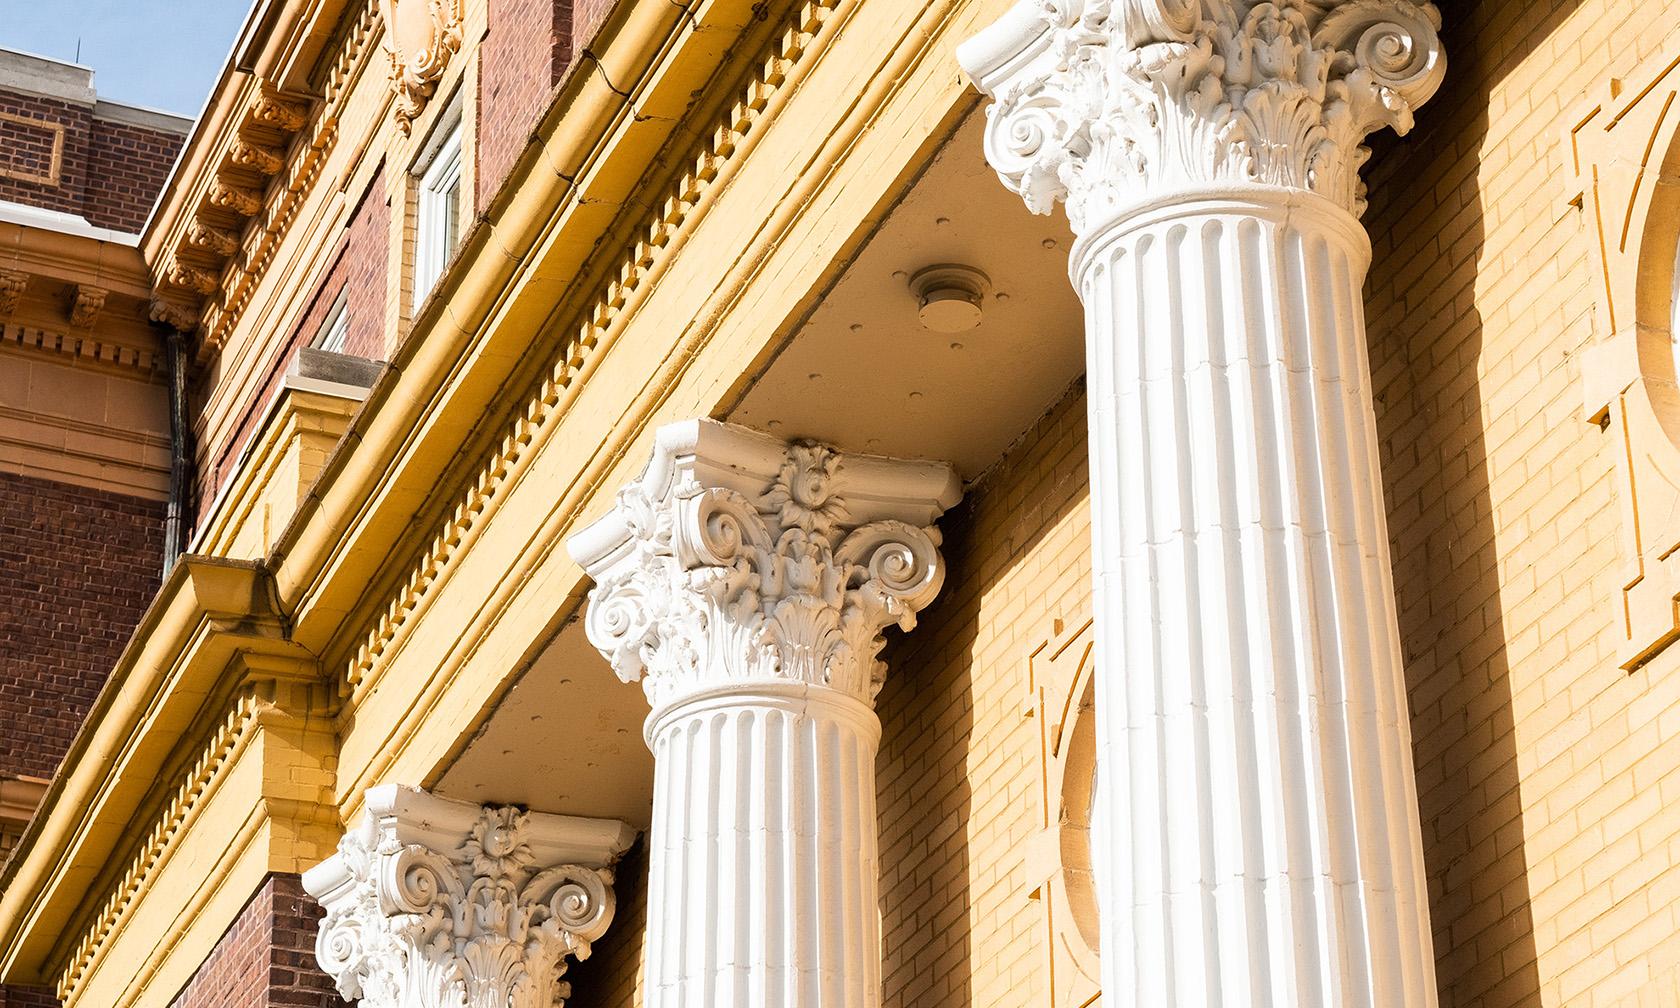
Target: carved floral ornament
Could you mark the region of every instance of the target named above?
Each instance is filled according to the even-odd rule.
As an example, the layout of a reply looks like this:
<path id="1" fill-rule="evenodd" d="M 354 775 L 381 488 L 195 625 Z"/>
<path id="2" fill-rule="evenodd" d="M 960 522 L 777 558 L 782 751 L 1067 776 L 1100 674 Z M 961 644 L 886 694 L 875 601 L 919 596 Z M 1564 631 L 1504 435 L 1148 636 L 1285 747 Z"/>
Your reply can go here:
<path id="1" fill-rule="evenodd" d="M 462 18 L 460 0 L 380 0 L 380 10 L 386 26 L 384 47 L 391 61 L 391 85 L 396 98 L 395 118 L 399 128 L 405 135 L 431 98 L 447 64 L 462 43 Z"/>
<path id="2" fill-rule="evenodd" d="M 641 681 L 655 711 L 710 687 L 753 682 L 797 682 L 830 687 L 871 703 L 882 684 L 886 666 L 878 658 L 888 626 L 909 630 L 940 589 L 945 573 L 933 520 L 957 499 L 961 490 L 948 465 L 843 455 L 829 446 L 808 442 L 785 443 L 741 428 L 706 421 L 666 427 L 648 474 L 619 493 L 615 512 L 571 541 L 572 553 L 596 580 L 585 625 L 589 637 L 625 682 Z M 697 461 L 689 453 L 705 452 L 715 441 L 718 451 Z"/>
<path id="3" fill-rule="evenodd" d="M 439 798 L 413 789 L 388 787 L 370 790 L 363 824 L 342 839 L 335 857 L 304 875 L 304 886 L 327 909 L 315 943 L 317 959 L 344 997 L 371 1008 L 558 1008 L 569 994 L 566 957 L 585 959 L 614 916 L 611 866 L 634 836 L 623 823 L 527 813 L 511 807 L 481 807 Z"/>
<path id="4" fill-rule="evenodd" d="M 1004 18 L 963 46 L 958 57 L 983 91 L 997 100 L 988 110 L 987 159 L 1034 212 L 1048 213 L 1055 200 L 1064 200 L 1075 233 L 1089 234 L 1116 213 L 1161 193 L 1210 186 L 1256 183 L 1318 192 L 1357 215 L 1365 208 L 1359 170 L 1368 155 L 1363 139 L 1385 126 L 1407 133 L 1415 110 L 1437 91 L 1445 72 L 1438 11 L 1432 3 L 1395 0 L 1021 0 Z"/>

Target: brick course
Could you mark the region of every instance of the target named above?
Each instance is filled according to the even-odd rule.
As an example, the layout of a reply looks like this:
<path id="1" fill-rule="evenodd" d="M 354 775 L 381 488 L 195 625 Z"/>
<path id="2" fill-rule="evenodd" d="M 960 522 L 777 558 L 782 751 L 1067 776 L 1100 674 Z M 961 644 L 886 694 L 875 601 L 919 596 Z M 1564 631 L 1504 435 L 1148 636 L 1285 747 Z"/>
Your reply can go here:
<path id="1" fill-rule="evenodd" d="M 1442 1005 L 1481 1008 L 1564 1005 L 1574 1008 L 1680 1003 L 1675 968 L 1680 962 L 1680 756 L 1680 649 L 1671 648 L 1631 676 L 1616 665 L 1622 560 L 1613 443 L 1583 416 L 1579 360 L 1607 327 L 1592 315 L 1593 267 L 1582 215 L 1564 202 L 1570 167 L 1564 140 L 1587 93 L 1615 77 L 1640 82 L 1680 49 L 1680 4 L 1669 0 L 1484 0 L 1442 6 L 1450 64 L 1445 89 L 1419 114 L 1416 134 L 1404 141 L 1382 138 L 1369 172 L 1374 263 L 1367 298 L 1371 357 L 1413 729 Z"/>
<path id="2" fill-rule="evenodd" d="M 553 98 L 555 86 L 581 55 L 618 0 L 490 0 L 488 14 L 489 30 L 481 46 L 477 121 L 475 207 L 482 211 L 502 188 L 512 167 Z"/>
<path id="3" fill-rule="evenodd" d="M 185 136 L 96 117 L 89 106 L 38 96 L 0 90 L 0 199 L 82 216 L 92 225 L 138 234 L 184 143 Z M 54 134 L 62 137 L 59 146 L 59 170 L 55 180 L 34 178 L 50 175 Z"/>
<path id="4" fill-rule="evenodd" d="M 246 402 L 238 425 L 225 443 L 203 446 L 197 498 L 207 506 L 231 474 L 241 452 L 263 418 L 265 409 L 298 348 L 310 345 L 319 333 L 340 295 L 344 293 L 349 328 L 343 353 L 382 360 L 386 352 L 385 327 L 390 231 L 390 206 L 386 196 L 382 170 L 370 182 L 351 219 L 332 264 L 317 287 L 300 322 L 275 352 L 256 394 Z"/>
<path id="5" fill-rule="evenodd" d="M 59 1008 L 60 1004 L 50 990 L 10 985 L 0 985 L 0 1008 Z"/>
<path id="6" fill-rule="evenodd" d="M 275 873 L 258 890 L 186 986 L 171 1003 L 171 1008 L 281 1008 L 285 1006 L 310 1006 L 314 1008 L 349 1008 L 333 988 L 332 981 L 317 967 L 313 950 L 317 924 L 324 912 L 303 890 L 298 874 Z"/>
<path id="7" fill-rule="evenodd" d="M 0 473 L 0 712 L 4 712 L 6 730 L 0 732 L 0 775 L 51 778 L 112 666 L 157 589 L 162 556 L 163 504 L 29 477 Z"/>

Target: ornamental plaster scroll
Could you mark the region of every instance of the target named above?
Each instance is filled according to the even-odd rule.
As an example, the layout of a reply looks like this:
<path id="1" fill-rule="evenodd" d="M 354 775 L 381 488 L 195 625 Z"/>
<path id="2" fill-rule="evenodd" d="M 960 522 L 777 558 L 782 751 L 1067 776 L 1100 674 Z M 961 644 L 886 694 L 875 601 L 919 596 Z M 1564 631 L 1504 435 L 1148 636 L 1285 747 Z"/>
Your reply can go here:
<path id="1" fill-rule="evenodd" d="M 396 98 L 395 118 L 399 129 L 406 135 L 430 99 L 449 61 L 462 43 L 462 14 L 459 0 L 381 0 L 381 12 L 386 24 L 385 47 L 391 63 L 391 85 Z"/>
<path id="2" fill-rule="evenodd" d="M 28 285 L 29 274 L 18 271 L 0 270 L 0 315 L 8 315 L 15 312 Z"/>
<path id="3" fill-rule="evenodd" d="M 83 328 L 91 326 L 96 322 L 108 296 L 108 290 L 85 284 L 74 285 L 69 309 L 69 317 L 72 325 Z"/>
<path id="4" fill-rule="evenodd" d="M 563 978 L 570 958 L 583 959 L 611 924 L 615 908 L 612 869 L 635 835 L 623 822 L 552 815 L 454 801 L 412 788 L 388 785 L 368 790 L 361 824 L 341 840 L 336 856 L 305 873 L 303 886 L 327 910 L 316 939 L 316 958 L 342 996 L 370 1008 L 559 1008 L 571 992 Z"/>
<path id="5" fill-rule="evenodd" d="M 1088 235 L 1126 209 L 1163 193 L 1234 184 L 1260 184 L 1316 192 L 1359 216 L 1366 205 L 1359 170 L 1369 155 L 1363 139 L 1385 126 L 1403 134 L 1412 126 L 1414 111 L 1434 94 L 1445 75 L 1439 13 L 1432 3 L 1407 0 L 1021 0 L 1007 15 L 958 49 L 959 60 L 983 92 L 997 100 L 988 110 L 985 155 L 1007 184 L 1037 214 L 1064 200 L 1075 233 Z"/>
<path id="6" fill-rule="evenodd" d="M 625 682 L 641 681 L 655 711 L 710 688 L 756 682 L 794 681 L 832 688 L 870 704 L 882 685 L 885 667 L 878 657 L 887 627 L 913 628 L 917 613 L 936 597 L 945 576 L 934 520 L 960 498 L 960 485 L 949 465 L 846 454 L 812 441 L 787 442 L 741 427 L 700 419 L 660 429 L 653 459 L 643 477 L 620 491 L 614 511 L 569 541 L 572 555 L 598 583 L 590 596 L 586 633 Z"/>

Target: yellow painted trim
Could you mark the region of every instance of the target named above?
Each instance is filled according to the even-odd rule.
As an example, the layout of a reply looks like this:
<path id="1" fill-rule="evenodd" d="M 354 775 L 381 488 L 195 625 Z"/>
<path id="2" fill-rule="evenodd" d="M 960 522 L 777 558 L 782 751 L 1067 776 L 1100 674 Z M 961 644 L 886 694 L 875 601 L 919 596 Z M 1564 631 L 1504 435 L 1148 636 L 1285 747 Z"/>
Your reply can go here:
<path id="1" fill-rule="evenodd" d="M 287 640 L 286 619 L 275 606 L 271 580 L 260 564 L 189 556 L 180 559 L 148 609 L 100 693 L 43 800 L 44 814 L 36 815 L 0 876 L 0 982 L 42 985 L 52 982 L 69 954 L 63 935 L 77 931 L 76 920 L 101 889 L 99 881 L 135 818 L 154 797 L 155 784 L 200 716 L 203 703 L 219 692 L 226 668 L 241 654 L 264 654 L 309 664 L 314 660 Z"/>
<path id="2" fill-rule="evenodd" d="M 566 351 L 528 397 L 526 406 L 478 472 L 348 663 L 343 682 L 353 705 L 377 684 L 388 657 L 400 644 L 401 630 L 424 610 L 433 585 L 444 576 L 494 510 L 533 444 L 542 444 L 571 405 L 597 354 L 607 348 L 617 320 L 629 313 L 636 297 L 680 244 L 680 236 L 692 228 L 709 202 L 707 195 L 728 181 L 729 169 L 749 151 L 758 133 L 752 130 L 776 95 L 795 82 L 801 58 L 814 49 L 817 34 L 843 0 L 807 0 L 787 18 L 738 100 L 715 122 L 688 160 L 692 166 L 668 190 L 638 237 L 620 254 L 618 266 L 592 302 Z"/>
<path id="3" fill-rule="evenodd" d="M 234 470 L 233 479 L 194 548 L 209 555 L 251 558 L 264 554 L 272 537 L 267 526 L 272 522 L 276 529 L 288 519 L 319 468 L 304 466 L 304 453 L 318 453 L 323 461 L 340 439 L 351 417 L 361 404 L 358 400 L 293 387 L 283 382 L 253 443 Z M 280 515 L 258 511 L 265 506 L 280 510 Z"/>

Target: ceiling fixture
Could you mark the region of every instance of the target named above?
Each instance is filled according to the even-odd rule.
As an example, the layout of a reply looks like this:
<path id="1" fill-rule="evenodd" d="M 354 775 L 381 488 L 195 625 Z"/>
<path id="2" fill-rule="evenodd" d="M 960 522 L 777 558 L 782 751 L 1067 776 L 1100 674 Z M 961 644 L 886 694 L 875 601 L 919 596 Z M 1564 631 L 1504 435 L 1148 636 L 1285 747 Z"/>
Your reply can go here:
<path id="1" fill-rule="evenodd" d="M 957 333 L 975 328 L 981 322 L 984 297 L 991 287 L 985 274 L 974 268 L 955 264 L 936 264 L 921 269 L 909 278 L 909 288 L 919 301 L 919 318 L 925 328 L 939 333 Z"/>

